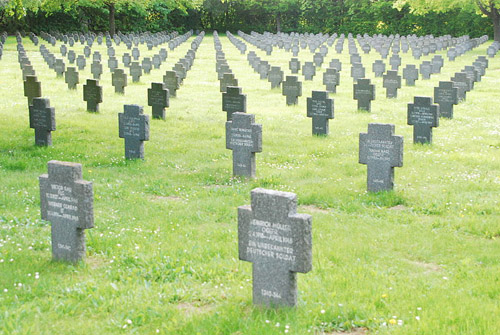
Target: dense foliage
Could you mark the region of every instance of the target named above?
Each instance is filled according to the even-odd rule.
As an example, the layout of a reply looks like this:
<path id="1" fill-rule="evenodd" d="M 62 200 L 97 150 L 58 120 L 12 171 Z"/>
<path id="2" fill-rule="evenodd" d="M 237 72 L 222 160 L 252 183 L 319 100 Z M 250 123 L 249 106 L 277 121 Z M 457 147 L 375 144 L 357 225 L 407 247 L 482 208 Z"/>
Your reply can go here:
<path id="1" fill-rule="evenodd" d="M 429 11 L 415 10 L 415 4 L 391 0 L 200 0 L 196 1 L 182 0 L 73 0 L 69 1 L 53 0 L 0 0 L 0 29 L 12 32 L 19 30 L 39 32 L 55 30 L 112 31 L 115 25 L 117 30 L 126 31 L 144 31 L 177 30 L 181 32 L 191 29 L 216 30 L 222 31 L 231 30 L 255 31 L 312 32 L 343 32 L 377 34 L 430 34 L 439 35 L 450 34 L 456 36 L 462 35 L 479 36 L 486 34 L 493 36 L 493 25 L 490 19 L 472 6 L 451 7 L 447 10 Z"/>

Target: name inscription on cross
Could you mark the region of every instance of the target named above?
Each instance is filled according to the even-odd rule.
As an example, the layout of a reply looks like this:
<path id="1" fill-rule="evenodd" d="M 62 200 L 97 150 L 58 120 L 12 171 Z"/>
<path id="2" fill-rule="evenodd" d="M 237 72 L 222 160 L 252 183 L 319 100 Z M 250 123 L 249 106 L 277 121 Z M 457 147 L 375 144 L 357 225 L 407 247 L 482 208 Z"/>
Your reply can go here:
<path id="1" fill-rule="evenodd" d="M 312 134 L 315 135 L 325 135 L 325 136 L 329 134 L 329 119 L 334 119 L 334 108 L 333 99 L 328 98 L 328 92 L 324 91 L 312 91 L 312 97 L 307 98 L 307 116 L 312 118 Z"/>
<path id="2" fill-rule="evenodd" d="M 413 143 L 432 143 L 432 127 L 439 127 L 439 106 L 432 104 L 432 98 L 428 97 L 421 97 L 415 96 L 413 104 L 408 104 L 408 108 L 407 123 L 414 126 L 413 133 Z"/>
<path id="3" fill-rule="evenodd" d="M 83 87 L 83 100 L 87 102 L 87 111 L 95 112 L 99 112 L 99 105 L 102 101 L 102 87 L 98 85 L 98 81 L 91 79 L 87 79 L 86 83 Z"/>
<path id="4" fill-rule="evenodd" d="M 125 139 L 125 155 L 126 159 L 144 159 L 144 141 L 149 141 L 149 116 L 143 114 L 143 108 L 138 105 L 124 105 L 124 113 L 118 113 L 119 121 L 119 137 Z"/>
<path id="5" fill-rule="evenodd" d="M 118 69 L 117 67 L 112 74 L 112 85 L 115 89 L 115 93 L 125 94 L 124 93 L 124 89 L 127 85 L 127 75 L 123 69 Z"/>
<path id="6" fill-rule="evenodd" d="M 282 87 L 282 95 L 286 95 L 286 103 L 287 105 L 291 105 L 298 104 L 298 97 L 302 95 L 302 83 L 298 81 L 298 77 L 296 76 L 286 76 L 286 80 L 283 82 Z"/>
<path id="7" fill-rule="evenodd" d="M 93 193 L 92 182 L 86 181 L 82 179 L 82 165 L 77 163 L 65 162 L 52 160 L 48 162 L 48 174 L 44 174 L 39 177 L 41 214 L 42 219 L 51 222 L 52 255 L 54 260 L 62 260 L 72 262 L 77 262 L 83 259 L 85 255 L 85 236 L 84 229 L 88 229 L 93 228 L 94 224 L 93 205 Z"/>
<path id="8" fill-rule="evenodd" d="M 238 112 L 242 113 L 246 113 L 246 95 L 242 94 L 242 90 L 240 87 L 236 87 L 228 86 L 226 92 L 222 94 L 222 110 L 227 113 L 227 121 L 232 121 L 232 114 Z"/>
<path id="9" fill-rule="evenodd" d="M 268 306 L 295 306 L 297 302 L 297 287 L 296 272 L 306 273 L 312 270 L 312 218 L 309 214 L 297 214 L 297 196 L 293 193 L 258 188 L 251 191 L 251 206 L 242 206 L 238 208 L 238 235 L 239 259 L 253 263 L 252 273 L 253 285 L 253 303 Z"/>
<path id="10" fill-rule="evenodd" d="M 35 144 L 39 146 L 51 146 L 52 142 L 51 131 L 56 131 L 55 115 L 55 111 L 54 107 L 50 107 L 50 103 L 49 99 L 37 98 L 33 98 L 33 105 L 29 105 L 29 118 L 30 128 L 35 129 Z"/>
<path id="11" fill-rule="evenodd" d="M 364 110 L 370 112 L 371 110 L 371 101 L 375 99 L 375 85 L 371 84 L 370 79 L 359 79 L 353 86 L 353 99 L 358 100 L 358 110 Z"/>
<path id="12" fill-rule="evenodd" d="M 79 73 L 77 72 L 75 67 L 68 67 L 66 72 L 65 73 L 65 82 L 67 83 L 68 87 L 68 89 L 72 90 L 76 90 L 77 85 L 79 82 Z"/>
<path id="13" fill-rule="evenodd" d="M 165 120 L 165 108 L 169 106 L 169 94 L 168 89 L 166 89 L 163 83 L 152 83 L 150 88 L 148 90 L 148 105 L 152 107 L 152 115 L 153 119 L 161 119 Z"/>
<path id="14" fill-rule="evenodd" d="M 434 87 L 434 102 L 439 104 L 439 109 L 440 117 L 453 118 L 453 106 L 458 104 L 458 88 L 453 86 L 453 82 L 449 81 L 439 81 L 439 87 Z"/>
<path id="15" fill-rule="evenodd" d="M 25 80 L 23 84 L 24 84 L 24 96 L 28 98 L 28 105 L 32 105 L 33 103 L 33 99 L 36 97 L 41 97 L 41 83 L 38 81 L 36 76 L 31 76 L 27 75 Z"/>

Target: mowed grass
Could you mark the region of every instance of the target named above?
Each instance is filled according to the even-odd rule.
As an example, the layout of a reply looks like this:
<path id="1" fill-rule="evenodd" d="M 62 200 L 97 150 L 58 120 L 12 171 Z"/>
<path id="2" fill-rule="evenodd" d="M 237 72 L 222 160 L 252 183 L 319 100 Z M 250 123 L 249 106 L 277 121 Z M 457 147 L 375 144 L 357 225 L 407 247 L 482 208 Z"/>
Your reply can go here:
<path id="1" fill-rule="evenodd" d="M 8 38 L 0 64 L 0 321 L 0 334 L 314 334 L 365 331 L 369 334 L 495 334 L 500 331 L 500 204 L 500 120 L 498 112 L 500 57 L 493 58 L 485 76 L 457 107 L 454 120 L 441 119 L 431 146 L 412 144 L 412 127 L 406 125 L 407 106 L 416 95 L 433 96 L 433 88 L 485 53 L 491 41 L 452 62 L 446 60 L 441 74 L 398 91 L 398 99 L 386 99 L 381 78 L 375 78 L 370 66 L 379 54 L 361 55 L 369 78 L 376 84 L 377 96 L 370 113 L 356 111 L 347 46 L 341 56 L 331 49 L 313 81 L 303 81 L 303 94 L 297 106 L 287 106 L 280 90 L 271 90 L 268 81 L 262 81 L 227 38 L 220 35 L 224 53 L 247 98 L 248 112 L 256 115 L 256 122 L 263 125 L 263 152 L 257 154 L 257 179 L 232 178 L 232 153 L 225 148 L 225 119 L 215 69 L 215 53 L 212 35 L 207 35 L 198 49 L 193 67 L 175 98 L 171 98 L 166 121 L 151 120 L 151 140 L 145 143 L 145 161 L 125 161 L 123 139 L 118 138 L 118 115 L 126 104 L 140 104 L 148 115 L 147 88 L 184 56 L 194 37 L 170 53 L 160 69 L 142 77 L 140 83 L 128 85 L 123 96 L 113 93 L 104 45 L 92 48 L 101 51 L 105 73 L 100 79 L 105 97 L 98 114 L 87 113 L 81 84 L 91 76 L 89 63 L 80 76 L 80 84 L 74 92 L 45 64 L 37 48 L 27 39 L 22 40 L 42 86 L 42 93 L 55 108 L 57 129 L 53 134 L 53 147 L 34 147 L 34 131 L 29 129 L 28 110 L 13 37 Z M 237 229 L 237 206 L 250 204 L 250 191 L 257 187 L 294 192 L 299 196 L 299 212 L 313 215 L 313 271 L 298 275 L 299 301 L 296 308 L 268 309 L 251 305 L 251 264 L 238 260 Z M 94 182 L 95 229 L 87 230 L 87 257 L 84 263 L 74 265 L 51 262 L 50 223 L 40 220 L 38 176 L 47 172 L 47 162 L 52 159 L 83 163 L 84 179 Z M 394 192 L 366 193 L 366 166 L 358 164 L 358 138 L 370 122 L 395 123 L 396 134 L 404 136 L 404 167 L 396 168 Z M 335 101 L 335 119 L 331 121 L 329 137 L 311 136 L 311 120 L 306 117 L 306 99 L 313 90 L 323 90 L 322 74 L 332 58 L 338 58 L 344 63 L 337 94 L 330 94 Z M 248 48 L 289 74 L 288 62 L 292 54 L 276 49 L 270 57 L 248 44 Z M 409 54 L 402 54 L 404 64 L 418 64 L 432 55 L 417 61 Z M 306 49 L 300 53 L 301 62 L 312 61 L 312 54 Z M 149 51 L 141 45 L 141 56 L 150 56 L 159 50 Z M 115 48 L 120 59 L 126 49 L 123 45 Z M 83 55 L 83 46 L 77 43 L 76 52 Z M 56 54 L 60 48 L 44 44 Z"/>

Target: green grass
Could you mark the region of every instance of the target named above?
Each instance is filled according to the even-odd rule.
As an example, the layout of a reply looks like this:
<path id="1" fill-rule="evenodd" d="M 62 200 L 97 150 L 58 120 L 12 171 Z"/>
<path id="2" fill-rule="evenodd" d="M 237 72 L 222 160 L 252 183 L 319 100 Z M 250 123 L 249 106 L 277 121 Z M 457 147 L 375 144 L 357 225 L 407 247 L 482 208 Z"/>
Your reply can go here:
<path id="1" fill-rule="evenodd" d="M 176 98 L 171 99 L 166 121 L 151 120 L 151 140 L 145 143 L 145 161 L 124 161 L 124 141 L 118 137 L 118 115 L 126 103 L 140 104 L 151 115 L 147 102 L 147 88 L 184 56 L 193 38 L 178 47 L 161 67 L 125 88 L 125 95 L 115 95 L 108 72 L 101 78 L 105 98 L 98 114 L 86 113 L 81 83 L 74 92 L 45 65 L 36 47 L 27 38 L 23 41 L 42 85 L 42 93 L 56 109 L 56 127 L 51 148 L 34 147 L 34 131 L 29 129 L 28 110 L 13 37 L 8 39 L 1 62 L 0 147 L 0 334 L 155 334 L 231 334 L 324 333 L 367 327 L 371 334 L 496 334 L 500 328 L 500 221 L 500 120 L 498 116 L 499 57 L 492 59 L 485 77 L 456 109 L 454 120 L 441 120 L 432 145 L 413 145 L 411 127 L 406 125 L 406 108 L 415 95 L 431 96 L 439 80 L 446 80 L 480 55 L 485 55 L 489 42 L 452 62 L 446 61 L 442 73 L 427 81 L 418 80 L 416 88 L 403 86 L 396 99 L 386 100 L 381 78 L 374 78 L 370 64 L 379 57 L 373 53 L 362 56 L 368 75 L 378 88 L 371 114 L 357 111 L 352 89 L 347 51 L 339 55 L 332 49 L 324 62 L 339 57 L 344 64 L 338 94 L 331 95 L 335 100 L 335 119 L 331 121 L 329 137 L 311 136 L 311 120 L 306 117 L 306 99 L 313 89 L 323 90 L 321 69 L 312 82 L 303 82 L 303 93 L 298 106 L 287 107 L 280 90 L 270 90 L 270 83 L 261 80 L 226 37 L 220 36 L 228 62 L 247 96 L 248 112 L 256 115 L 256 122 L 263 125 L 263 152 L 257 155 L 257 180 L 231 178 L 231 152 L 225 149 L 225 114 L 221 109 L 221 96 L 215 70 L 215 54 L 212 36 L 206 36 L 198 51 L 196 60 Z M 250 191 L 257 187 L 296 192 L 299 200 L 299 212 L 313 214 L 313 271 L 298 275 L 299 299 L 297 308 L 273 310 L 251 305 L 251 264 L 237 260 L 237 207 L 250 203 Z M 51 262 L 50 223 L 40 220 L 38 176 L 47 172 L 47 162 L 52 159 L 83 163 L 84 179 L 94 182 L 96 228 L 87 231 L 87 257 L 85 263 L 74 265 Z M 395 169 L 395 191 L 376 194 L 366 193 L 366 166 L 358 164 L 358 137 L 370 122 L 395 123 L 396 134 L 405 136 L 404 167 Z M 277 50 L 269 57 L 250 45 L 263 58 L 287 71 L 290 54 Z M 432 56 L 416 61 L 408 54 L 403 54 L 403 67 L 409 63 L 418 64 Z M 91 77 L 89 65 L 80 75 L 80 83 Z M 313 60 L 308 50 L 300 53 L 301 62 Z M 141 46 L 142 57 L 154 54 Z M 122 45 L 116 49 L 119 56 L 127 49 Z M 95 47 L 105 55 L 104 45 Z M 78 43 L 77 52 L 84 53 Z"/>

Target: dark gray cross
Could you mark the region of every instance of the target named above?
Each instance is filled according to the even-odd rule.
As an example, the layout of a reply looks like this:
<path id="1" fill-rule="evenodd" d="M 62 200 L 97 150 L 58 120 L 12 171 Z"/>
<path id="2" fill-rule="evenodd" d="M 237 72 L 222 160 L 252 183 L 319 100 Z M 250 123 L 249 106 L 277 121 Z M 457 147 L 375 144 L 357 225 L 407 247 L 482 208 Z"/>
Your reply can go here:
<path id="1" fill-rule="evenodd" d="M 280 88 L 281 84 L 283 80 L 284 74 L 280 67 L 276 66 L 272 66 L 270 71 L 268 73 L 268 80 L 271 84 L 271 89 L 278 88 Z"/>
<path id="2" fill-rule="evenodd" d="M 439 81 L 439 87 L 434 87 L 434 102 L 439 104 L 440 117 L 453 118 L 453 106 L 458 104 L 458 88 L 453 85 L 453 82 L 449 81 Z"/>
<path id="3" fill-rule="evenodd" d="M 110 56 L 108 60 L 108 68 L 109 68 L 111 73 L 113 73 L 118 67 L 118 61 L 114 56 Z"/>
<path id="4" fill-rule="evenodd" d="M 334 104 L 333 99 L 328 98 L 328 91 L 312 91 L 312 97 L 307 98 L 307 116 L 312 118 L 312 135 L 329 135 L 329 119 L 334 119 Z"/>
<path id="5" fill-rule="evenodd" d="M 174 71 L 166 71 L 165 75 L 163 77 L 163 82 L 168 90 L 169 90 L 170 97 L 171 96 L 175 97 L 177 89 L 179 89 L 180 85 L 180 80 L 176 72 Z"/>
<path id="6" fill-rule="evenodd" d="M 39 146 L 51 146 L 52 142 L 51 131 L 56 131 L 55 116 L 55 111 L 54 107 L 50 107 L 50 103 L 49 99 L 37 98 L 33 98 L 33 105 L 29 105 L 29 112 L 30 128 L 35 129 L 35 144 Z"/>
<path id="7" fill-rule="evenodd" d="M 375 73 L 375 77 L 382 77 L 386 69 L 386 64 L 381 60 L 377 60 L 373 63 L 372 67 L 372 71 Z"/>
<path id="8" fill-rule="evenodd" d="M 130 74 L 132 77 L 132 81 L 135 82 L 139 82 L 142 75 L 142 69 L 141 65 L 137 62 L 132 62 L 131 66 L 130 67 Z"/>
<path id="9" fill-rule="evenodd" d="M 402 87 L 401 86 L 401 76 L 399 76 L 397 71 L 393 70 L 389 70 L 383 77 L 383 87 L 386 88 L 386 97 L 389 98 L 396 98 L 397 96 L 397 90 Z"/>
<path id="10" fill-rule="evenodd" d="M 401 57 L 397 54 L 393 54 L 390 59 L 389 62 L 391 66 L 391 70 L 397 71 L 398 70 L 400 65 L 401 65 Z"/>
<path id="11" fill-rule="evenodd" d="M 260 79 L 267 79 L 268 74 L 270 67 L 270 66 L 267 61 L 260 61 L 258 68 L 258 72 L 260 76 Z"/>
<path id="12" fill-rule="evenodd" d="M 124 53 L 122 57 L 122 61 L 125 67 L 129 67 L 131 62 L 131 58 L 130 54 L 126 53 Z"/>
<path id="13" fill-rule="evenodd" d="M 152 61 L 153 66 L 155 69 L 159 69 L 161 65 L 162 61 L 160 56 L 158 55 L 154 55 Z"/>
<path id="14" fill-rule="evenodd" d="M 375 85 L 370 84 L 370 79 L 360 79 L 353 85 L 353 99 L 358 100 L 358 110 L 364 110 L 370 112 L 371 110 L 371 101 L 375 99 Z"/>
<path id="15" fill-rule="evenodd" d="M 67 48 L 65 44 L 64 44 L 60 46 L 60 52 L 63 57 L 65 57 L 67 53 Z"/>
<path id="16" fill-rule="evenodd" d="M 119 113 L 119 137 L 125 139 L 125 155 L 126 159 L 144 159 L 144 141 L 149 141 L 149 116 L 143 114 L 143 108 L 138 105 L 124 105 L 124 113 Z"/>
<path id="17" fill-rule="evenodd" d="M 65 69 L 65 65 L 62 59 L 56 59 L 54 64 L 54 68 L 57 77 L 61 77 L 64 75 Z"/>
<path id="18" fill-rule="evenodd" d="M 394 167 L 403 167 L 403 137 L 394 135 L 395 126 L 392 124 L 369 123 L 367 133 L 360 133 L 359 138 L 359 164 L 367 164 L 367 190 L 370 192 L 389 191 L 393 189 L 394 185 Z"/>
<path id="19" fill-rule="evenodd" d="M 332 59 L 329 64 L 329 68 L 333 68 L 337 70 L 339 73 L 342 69 L 342 64 L 339 59 Z"/>
<path id="20" fill-rule="evenodd" d="M 485 75 L 485 70 L 486 70 L 483 63 L 479 61 L 476 61 L 472 63 L 472 65 L 477 72 L 478 70 L 478 76 L 479 80 L 477 81 L 481 81 L 481 77 Z"/>
<path id="21" fill-rule="evenodd" d="M 353 63 L 351 69 L 351 77 L 353 78 L 354 82 L 356 82 L 365 77 L 365 69 L 362 65 L 361 63 Z"/>
<path id="22" fill-rule="evenodd" d="M 226 148 L 233 151 L 233 175 L 254 178 L 256 174 L 255 152 L 262 152 L 262 125 L 254 124 L 255 116 L 251 114 L 237 112 L 232 114 L 232 120 L 226 122 Z"/>
<path id="23" fill-rule="evenodd" d="M 142 67 L 144 71 L 145 74 L 149 74 L 151 71 L 152 67 L 152 63 L 150 58 L 144 58 L 142 62 Z"/>
<path id="24" fill-rule="evenodd" d="M 71 65 L 72 64 L 75 62 L 76 56 L 75 52 L 73 50 L 69 50 L 67 56 L 68 59 Z"/>
<path id="25" fill-rule="evenodd" d="M 305 80 L 312 80 L 316 73 L 316 69 L 313 62 L 305 62 L 303 67 L 302 68 L 302 75 L 303 75 Z"/>
<path id="26" fill-rule="evenodd" d="M 65 162 L 52 160 L 48 162 L 48 174 L 42 174 L 39 179 L 41 215 L 42 219 L 51 222 L 52 258 L 57 261 L 61 260 L 72 262 L 77 262 L 81 260 L 85 257 L 85 235 L 84 230 L 94 228 L 93 200 L 93 193 L 92 182 L 86 181 L 82 179 L 82 165 L 77 163 Z"/>
<path id="27" fill-rule="evenodd" d="M 84 55 L 86 58 L 90 57 L 91 51 L 91 50 L 89 46 L 85 46 L 83 52 L 84 50 Z"/>
<path id="28" fill-rule="evenodd" d="M 28 98 L 28 105 L 32 105 L 33 98 L 40 97 L 41 97 L 41 83 L 38 81 L 36 76 L 27 76 L 25 81 L 24 82 L 24 96 Z"/>
<path id="29" fill-rule="evenodd" d="M 179 82 L 181 85 L 183 81 L 186 77 L 186 69 L 183 64 L 179 63 L 176 63 L 173 69 L 177 74 L 179 78 Z"/>
<path id="30" fill-rule="evenodd" d="M 224 62 L 219 63 L 216 63 L 216 66 L 219 65 L 217 69 L 216 69 L 218 76 L 218 80 L 222 80 L 225 73 L 232 73 L 232 71 L 224 59 Z"/>
<path id="31" fill-rule="evenodd" d="M 300 61 L 296 58 L 292 58 L 289 63 L 289 68 L 292 74 L 296 74 L 299 73 L 300 69 L 301 69 L 301 65 Z"/>
<path id="32" fill-rule="evenodd" d="M 238 86 L 238 80 L 235 78 L 233 73 L 224 73 L 223 76 L 222 80 L 220 82 L 220 92 L 226 92 L 228 86 Z"/>
<path id="33" fill-rule="evenodd" d="M 101 60 L 101 54 L 97 51 L 96 50 L 93 54 L 92 61 L 95 62 L 99 62 L 100 64 Z"/>
<path id="34" fill-rule="evenodd" d="M 472 89 L 472 80 L 468 77 L 466 73 L 461 72 L 457 72 L 451 79 L 451 80 L 454 84 L 454 86 L 458 88 L 458 97 L 459 101 L 465 101 L 466 97 L 466 93 Z"/>
<path id="35" fill-rule="evenodd" d="M 76 62 L 77 66 L 80 71 L 85 69 L 86 65 L 86 60 L 84 56 L 80 55 L 79 55 L 76 60 Z"/>
<path id="36" fill-rule="evenodd" d="M 34 70 L 32 65 L 30 64 L 28 65 L 24 65 L 23 70 L 22 68 L 23 81 L 25 81 L 28 75 L 29 76 L 35 76 L 36 74 L 35 70 Z"/>
<path id="37" fill-rule="evenodd" d="M 103 71 L 102 68 L 102 64 L 99 62 L 93 62 L 91 65 L 91 72 L 93 76 L 93 78 L 97 80 L 100 79 L 101 75 Z"/>
<path id="38" fill-rule="evenodd" d="M 468 77 L 472 80 L 472 84 L 474 87 L 474 83 L 480 81 L 481 77 L 478 71 L 472 66 L 465 66 L 462 72 L 466 73 Z"/>
<path id="39" fill-rule="evenodd" d="M 152 115 L 153 119 L 161 119 L 165 120 L 165 108 L 169 106 L 169 94 L 168 89 L 166 89 L 163 83 L 152 83 L 150 88 L 148 90 L 148 105 L 152 107 Z"/>
<path id="40" fill-rule="evenodd" d="M 297 196 L 293 193 L 276 191 L 258 188 L 251 191 L 251 206 L 242 206 L 238 208 L 238 237 L 239 259 L 253 263 L 252 277 L 253 281 L 253 303 L 268 306 L 287 306 L 294 307 L 297 303 L 297 286 L 296 273 L 306 273 L 312 270 L 312 218 L 309 214 L 297 214 Z"/>
<path id="41" fill-rule="evenodd" d="M 140 52 L 138 48 L 133 48 L 132 51 L 132 56 L 134 60 L 138 60 L 140 56 Z"/>
<path id="42" fill-rule="evenodd" d="M 326 90 L 329 92 L 336 93 L 336 88 L 340 83 L 340 74 L 336 69 L 332 68 L 328 68 L 323 74 L 323 84 L 326 86 Z"/>
<path id="43" fill-rule="evenodd" d="M 112 74 L 112 85 L 113 85 L 115 89 L 115 93 L 125 94 L 124 93 L 124 89 L 127 85 L 127 76 L 123 69 L 116 69 Z"/>
<path id="44" fill-rule="evenodd" d="M 432 66 L 431 62 L 427 61 L 425 61 L 421 63 L 420 68 L 420 73 L 422 77 L 422 79 L 426 80 L 430 79 L 432 72 Z"/>
<path id="45" fill-rule="evenodd" d="M 431 72 L 436 74 L 441 72 L 441 69 L 444 64 L 444 61 L 441 55 L 435 55 L 431 61 L 432 70 L 433 71 Z"/>
<path id="46" fill-rule="evenodd" d="M 242 90 L 240 87 L 236 87 L 228 86 L 226 92 L 222 94 L 222 110 L 227 113 L 227 121 L 232 121 L 232 114 L 238 112 L 242 113 L 246 113 L 246 95 L 242 94 Z"/>
<path id="47" fill-rule="evenodd" d="M 99 112 L 99 105 L 102 101 L 102 87 L 98 85 L 98 81 L 91 79 L 87 79 L 86 83 L 83 87 L 83 100 L 87 102 L 87 111 L 95 112 Z"/>
<path id="48" fill-rule="evenodd" d="M 418 80 L 419 76 L 419 72 L 415 65 L 411 64 L 408 64 L 403 70 L 403 77 L 406 81 L 406 85 L 409 86 L 415 86 L 415 81 Z"/>
<path id="49" fill-rule="evenodd" d="M 286 76 L 286 80 L 282 83 L 282 95 L 286 96 L 286 103 L 287 105 L 291 105 L 298 104 L 298 97 L 302 95 L 302 83 L 299 81 L 297 76 Z"/>
<path id="50" fill-rule="evenodd" d="M 65 81 L 67 84 L 69 89 L 75 90 L 79 81 L 79 73 L 77 72 L 75 67 L 68 67 L 66 72 L 65 73 Z"/>
<path id="51" fill-rule="evenodd" d="M 424 97 L 414 96 L 414 104 L 408 104 L 408 110 L 407 123 L 414 126 L 413 133 L 413 143 L 432 143 L 432 127 L 439 127 L 439 106 L 432 104 L 432 97 Z"/>

